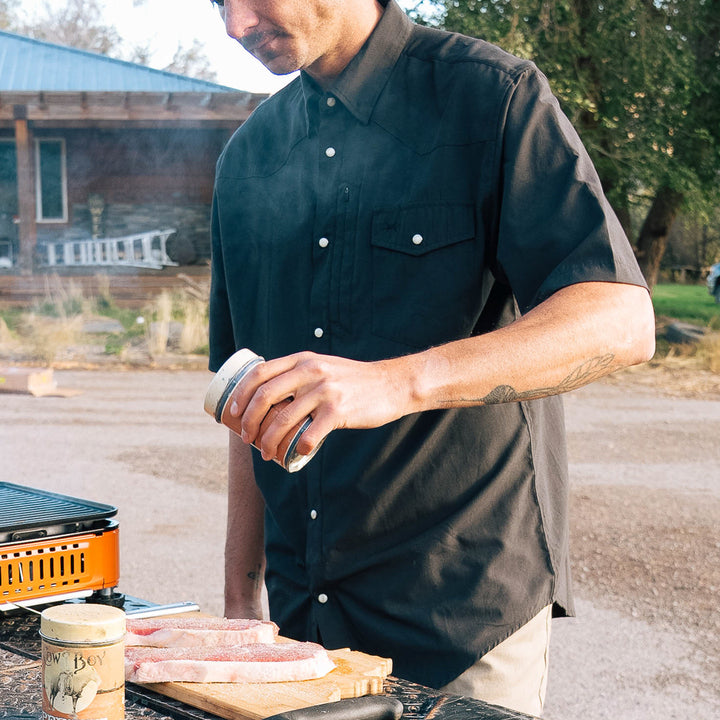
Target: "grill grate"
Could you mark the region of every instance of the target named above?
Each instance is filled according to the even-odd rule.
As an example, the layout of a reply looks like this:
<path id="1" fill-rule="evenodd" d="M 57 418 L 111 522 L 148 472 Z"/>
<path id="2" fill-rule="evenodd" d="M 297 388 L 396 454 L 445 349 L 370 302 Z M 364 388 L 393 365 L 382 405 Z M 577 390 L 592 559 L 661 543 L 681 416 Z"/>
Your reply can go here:
<path id="1" fill-rule="evenodd" d="M 13 532 L 51 525 L 83 522 L 112 517 L 118 512 L 113 506 L 96 503 L 64 495 L 49 492 L 10 483 L 0 482 L 0 531 Z"/>

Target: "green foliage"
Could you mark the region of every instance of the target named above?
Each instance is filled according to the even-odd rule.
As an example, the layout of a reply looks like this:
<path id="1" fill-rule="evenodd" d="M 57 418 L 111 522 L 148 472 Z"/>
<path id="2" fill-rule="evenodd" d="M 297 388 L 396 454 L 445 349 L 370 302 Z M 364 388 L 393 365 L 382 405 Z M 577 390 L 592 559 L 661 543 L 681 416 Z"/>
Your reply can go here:
<path id="1" fill-rule="evenodd" d="M 144 339 L 145 335 L 145 330 L 144 325 L 138 323 L 133 319 L 132 324 L 128 325 L 123 322 L 126 332 L 109 335 L 105 338 L 105 354 L 116 356 L 122 355 L 131 345 L 136 344 Z M 132 312 L 134 319 L 138 313 Z"/>
<path id="2" fill-rule="evenodd" d="M 0 311 L 0 318 L 11 332 L 16 332 L 21 324 L 24 312 L 21 308 L 2 308 Z"/>
<path id="3" fill-rule="evenodd" d="M 486 39 L 519 56 L 532 59 L 547 76 L 567 115 L 577 128 L 599 172 L 605 191 L 622 219 L 636 198 L 666 187 L 678 192 L 698 210 L 718 202 L 720 163 L 720 0 L 617 0 L 613 2 L 591 2 L 587 0 L 558 0 L 549 3 L 530 0 L 440 0 L 431 4 L 442 9 L 441 24 L 448 29 Z"/>
<path id="4" fill-rule="evenodd" d="M 119 321 L 127 332 L 133 337 L 142 335 L 144 331 L 143 325 L 137 322 L 138 314 L 136 310 L 125 308 L 120 308 L 113 306 L 102 311 L 102 314 L 106 317 L 115 319 Z"/>
<path id="5" fill-rule="evenodd" d="M 36 312 L 41 316 L 58 318 L 63 317 L 73 317 L 82 315 L 84 310 L 82 297 L 70 296 L 59 301 L 50 299 L 45 300 L 38 305 Z"/>

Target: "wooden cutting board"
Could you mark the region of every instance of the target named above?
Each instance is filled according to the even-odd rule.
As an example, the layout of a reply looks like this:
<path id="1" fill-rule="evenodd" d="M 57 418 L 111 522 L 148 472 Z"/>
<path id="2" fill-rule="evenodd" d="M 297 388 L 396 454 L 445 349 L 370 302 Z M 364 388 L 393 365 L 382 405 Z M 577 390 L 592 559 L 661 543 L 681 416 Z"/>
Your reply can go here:
<path id="1" fill-rule="evenodd" d="M 323 703 L 382 692 L 384 679 L 392 670 L 392 660 L 345 649 L 327 651 L 337 667 L 321 679 L 281 683 L 163 683 L 144 685 L 154 691 L 229 720 L 260 720 L 275 714 Z"/>

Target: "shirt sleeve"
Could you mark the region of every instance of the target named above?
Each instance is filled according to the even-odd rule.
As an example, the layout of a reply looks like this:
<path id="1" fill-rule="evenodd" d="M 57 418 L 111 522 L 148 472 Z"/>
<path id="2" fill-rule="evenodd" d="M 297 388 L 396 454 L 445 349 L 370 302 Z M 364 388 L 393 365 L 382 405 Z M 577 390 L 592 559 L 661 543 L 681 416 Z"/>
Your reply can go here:
<path id="1" fill-rule="evenodd" d="M 604 195 L 597 172 L 575 129 L 560 108 L 544 76 L 531 64 L 519 77 L 509 94 L 501 148 L 500 168 L 502 193 L 498 226 L 497 249 L 497 264 L 509 283 L 522 313 L 526 312 L 563 287 L 584 281 L 604 281 L 646 285 L 631 247 L 617 218 Z"/>
<path id="2" fill-rule="evenodd" d="M 215 373 L 228 357 L 235 352 L 235 346 L 231 315 L 226 286 L 226 276 L 221 241 L 220 225 L 218 217 L 217 195 L 214 194 L 212 207 L 211 230 L 211 283 L 209 307 L 209 369 Z"/>

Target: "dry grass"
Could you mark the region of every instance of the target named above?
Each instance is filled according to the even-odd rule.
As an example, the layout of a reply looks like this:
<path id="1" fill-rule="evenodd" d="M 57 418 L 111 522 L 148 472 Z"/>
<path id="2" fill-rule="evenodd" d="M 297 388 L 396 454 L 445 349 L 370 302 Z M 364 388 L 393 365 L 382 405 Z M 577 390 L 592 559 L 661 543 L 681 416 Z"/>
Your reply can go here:
<path id="1" fill-rule="evenodd" d="M 63 286 L 57 278 L 48 277 L 44 301 L 39 306 L 22 314 L 9 325 L 0 316 L 0 358 L 25 362 L 37 360 L 49 365 L 61 358 L 63 362 L 87 363 L 82 342 L 87 340 L 82 331 L 84 320 L 104 315 L 113 316 L 114 303 L 106 277 L 104 286 L 99 279 L 97 297 L 85 298 L 81 289 L 71 283 Z M 162 358 L 166 360 L 179 356 L 205 355 L 209 341 L 207 313 L 209 297 L 209 283 L 184 276 L 186 284 L 184 290 L 161 293 L 143 308 L 144 326 L 137 325 L 119 337 L 109 338 L 102 361 L 114 361 L 133 364 L 152 364 Z M 720 334 L 711 328 L 704 340 L 696 344 L 672 345 L 663 340 L 665 327 L 671 318 L 658 317 L 658 351 L 652 361 L 641 366 L 621 371 L 606 379 L 610 383 L 627 382 L 674 395 L 720 397 Z M 126 328 L 133 323 L 124 318 Z"/>
<path id="2" fill-rule="evenodd" d="M 180 348 L 182 352 L 193 352 L 198 348 L 209 346 L 208 323 L 207 311 L 209 306 L 210 286 L 209 281 L 199 282 L 183 274 L 186 284 L 185 291 L 181 294 L 177 301 L 180 311 L 184 318 L 183 331 L 180 340 Z"/>
<path id="3" fill-rule="evenodd" d="M 45 364 L 50 364 L 69 347 L 77 344 L 81 338 L 82 316 L 64 317 L 48 317 L 31 312 L 24 316 L 18 328 L 19 344 L 23 346 L 24 350 L 31 358 L 40 360 Z"/>
<path id="4" fill-rule="evenodd" d="M 720 333 L 714 332 L 706 335 L 703 339 L 696 343 L 676 344 L 668 344 L 658 349 L 653 362 L 659 362 L 671 367 L 679 367 L 683 366 L 688 369 L 694 369 L 706 371 L 720 375 Z"/>
<path id="5" fill-rule="evenodd" d="M 701 364 L 711 372 L 720 375 L 720 334 L 714 334 L 703 339 L 699 344 L 697 348 L 697 356 Z"/>
<path id="6" fill-rule="evenodd" d="M 711 322 L 705 329 L 706 334 L 700 342 L 679 344 L 669 343 L 665 338 L 665 334 L 669 325 L 673 322 L 672 318 L 661 316 L 656 320 L 656 331 L 658 340 L 656 354 L 650 363 L 639 368 L 631 368 L 629 372 L 636 372 L 645 370 L 656 371 L 661 367 L 665 374 L 690 376 L 696 372 L 699 378 L 706 378 L 699 383 L 704 387 L 714 382 L 713 375 L 720 384 L 720 334 L 717 322 Z"/>
<path id="7" fill-rule="evenodd" d="M 155 319 L 150 325 L 148 331 L 148 349 L 152 357 L 165 354 L 168 348 L 170 325 L 172 318 L 172 302 L 170 293 L 163 291 L 154 301 L 150 306 L 151 314 Z"/>
<path id="8" fill-rule="evenodd" d="M 63 286 L 58 276 L 48 275 L 45 279 L 45 298 L 37 310 L 43 314 L 53 315 L 59 317 L 64 317 L 90 314 L 97 305 L 98 300 L 85 297 L 82 288 L 72 281 Z"/>
<path id="9" fill-rule="evenodd" d="M 187 289 L 172 292 L 164 291 L 149 302 L 140 313 L 117 308 L 111 295 L 109 283 L 99 278 L 97 295 L 90 298 L 83 295 L 82 288 L 72 283 L 61 284 L 58 278 L 47 276 L 44 300 L 32 308 L 12 315 L 7 322 L 0 316 L 0 358 L 14 362 L 77 363 L 116 361 L 133 364 L 147 364 L 172 355 L 205 354 L 209 342 L 207 312 L 210 283 L 199 283 L 187 277 Z M 104 318 L 120 320 L 125 332 L 109 332 L 105 338 L 96 334 L 90 339 L 83 329 L 87 321 Z M 139 314 L 143 324 L 135 323 Z M 86 356 L 90 348 L 93 358 Z"/>
<path id="10" fill-rule="evenodd" d="M 208 345 L 209 339 L 208 333 L 207 302 L 190 292 L 170 292 L 162 291 L 147 308 L 147 312 L 154 320 L 148 328 L 148 347 L 151 355 L 156 356 L 167 353 L 172 342 L 173 348 L 183 354 L 190 354 Z M 180 336 L 170 337 L 173 323 L 181 323 Z"/>
<path id="11" fill-rule="evenodd" d="M 5 320 L 0 316 L 0 347 L 8 349 L 17 349 L 20 344 L 17 338 L 10 330 Z"/>
<path id="12" fill-rule="evenodd" d="M 183 315 L 184 319 L 180 340 L 180 351 L 184 353 L 192 353 L 198 348 L 207 346 L 209 342 L 207 315 L 207 305 L 195 297 L 185 294 L 179 301 L 179 308 Z"/>
<path id="13" fill-rule="evenodd" d="M 602 380 L 612 384 L 627 384 L 648 389 L 661 394 L 677 397 L 687 397 L 720 400 L 720 373 L 717 368 L 718 356 L 717 344 L 706 356 L 701 348 L 684 345 L 672 345 L 666 355 L 657 356 L 648 363 L 616 372 Z"/>

